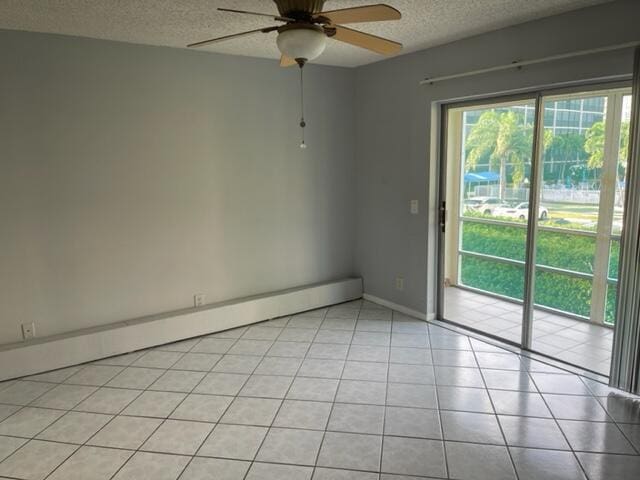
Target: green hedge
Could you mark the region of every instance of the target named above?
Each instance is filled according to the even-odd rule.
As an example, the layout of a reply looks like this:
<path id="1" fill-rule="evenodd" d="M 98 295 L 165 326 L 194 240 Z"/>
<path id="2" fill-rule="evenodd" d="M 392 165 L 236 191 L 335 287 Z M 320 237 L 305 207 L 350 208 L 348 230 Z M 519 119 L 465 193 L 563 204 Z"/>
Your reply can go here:
<path id="1" fill-rule="evenodd" d="M 538 230 L 536 264 L 591 274 L 595 251 L 595 238 L 563 232 L 553 232 Z M 466 251 L 523 261 L 525 257 L 525 248 L 526 232 L 524 228 L 513 226 L 492 225 L 467 221 L 462 224 L 462 248 Z M 505 264 L 462 254 L 461 259 L 461 281 L 464 285 L 522 300 L 524 288 L 524 270 L 521 266 Z M 589 317 L 592 286 L 590 281 L 556 273 L 536 271 L 535 303 L 541 305 Z M 610 287 L 607 295 L 606 321 L 612 322 L 615 314 L 615 287 Z M 618 242 L 613 242 L 610 263 L 610 274 L 614 279 L 617 275 L 617 267 L 619 246 Z"/>
<path id="2" fill-rule="evenodd" d="M 494 261 L 463 255 L 461 259 L 461 280 L 464 285 L 522 300 L 524 288 L 524 273 L 522 267 L 500 263 Z M 591 282 L 584 280 L 553 273 L 537 271 L 536 276 L 535 303 L 537 304 L 588 317 L 590 313 L 591 289 Z"/>
<path id="3" fill-rule="evenodd" d="M 592 270 L 595 251 L 595 238 L 562 232 L 554 232 L 539 230 L 537 237 L 536 263 L 542 265 L 591 274 Z M 521 227 L 483 224 L 466 221 L 462 225 L 462 244 L 463 250 L 517 260 L 525 261 L 526 229 Z"/>
<path id="4" fill-rule="evenodd" d="M 460 265 L 461 280 L 462 284 L 468 286 L 513 298 L 523 300 L 524 284 L 524 269 L 521 267 L 465 255 L 462 255 Z"/>
<path id="5" fill-rule="evenodd" d="M 535 303 L 541 305 L 572 313 L 586 317 L 590 317 L 592 286 L 591 281 L 554 273 L 536 271 L 535 298 Z"/>
<path id="6" fill-rule="evenodd" d="M 617 286 L 609 284 L 607 292 L 606 302 L 605 317 L 605 321 L 612 324 L 615 323 L 615 317 L 617 304 L 617 300 L 616 296 L 617 292 Z"/>
<path id="7" fill-rule="evenodd" d="M 611 248 L 609 262 L 609 277 L 616 279 L 618 278 L 619 263 L 620 249 L 620 243 L 617 239 L 611 242 Z"/>

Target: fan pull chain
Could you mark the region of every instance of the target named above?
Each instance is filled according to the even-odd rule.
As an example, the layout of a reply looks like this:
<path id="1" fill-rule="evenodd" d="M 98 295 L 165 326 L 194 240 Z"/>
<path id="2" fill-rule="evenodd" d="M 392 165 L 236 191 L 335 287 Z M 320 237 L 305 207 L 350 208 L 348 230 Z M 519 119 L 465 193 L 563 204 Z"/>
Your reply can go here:
<path id="1" fill-rule="evenodd" d="M 300 148 L 304 149 L 308 148 L 305 142 L 305 131 L 306 123 L 304 119 L 304 88 L 303 73 L 303 69 L 304 63 L 299 63 L 300 71 L 300 95 L 301 117 L 300 123 L 301 133 L 301 139 Z"/>

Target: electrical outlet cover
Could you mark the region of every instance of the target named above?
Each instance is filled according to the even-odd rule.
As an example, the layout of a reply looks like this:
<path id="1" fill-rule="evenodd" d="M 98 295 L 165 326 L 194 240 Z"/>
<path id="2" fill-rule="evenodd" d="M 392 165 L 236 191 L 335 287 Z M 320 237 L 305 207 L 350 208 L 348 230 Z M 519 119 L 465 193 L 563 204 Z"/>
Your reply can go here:
<path id="1" fill-rule="evenodd" d="M 194 297 L 194 306 L 197 307 L 202 306 L 205 304 L 205 300 L 206 300 L 205 294 L 195 294 Z"/>
<path id="2" fill-rule="evenodd" d="M 22 329 L 23 339 L 26 340 L 30 339 L 35 337 L 35 325 L 32 321 L 32 323 L 26 323 L 21 325 Z"/>

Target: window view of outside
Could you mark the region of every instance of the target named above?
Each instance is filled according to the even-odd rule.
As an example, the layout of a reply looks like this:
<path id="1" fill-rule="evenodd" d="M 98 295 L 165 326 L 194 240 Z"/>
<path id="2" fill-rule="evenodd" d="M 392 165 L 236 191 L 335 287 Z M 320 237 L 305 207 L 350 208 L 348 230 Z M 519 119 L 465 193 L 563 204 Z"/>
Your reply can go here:
<path id="1" fill-rule="evenodd" d="M 525 258 L 527 211 L 529 195 L 528 182 L 530 172 L 535 104 L 531 103 L 487 109 L 464 111 L 462 115 L 462 159 L 460 213 L 465 220 L 460 223 L 459 284 L 522 300 L 524 291 L 524 262 Z"/>
<path id="2" fill-rule="evenodd" d="M 607 261 L 603 264 L 605 284 L 601 290 L 602 321 L 612 323 L 614 318 L 620 232 L 622 222 L 631 96 L 606 92 L 594 95 L 549 98 L 544 101 L 544 127 L 539 208 L 537 214 L 538 230 L 537 239 L 535 304 L 591 319 L 597 263 L 597 238 L 605 235 Z M 460 175 L 459 284 L 521 300 L 523 296 L 525 246 L 535 108 L 533 104 L 467 110 L 462 113 L 462 171 Z M 609 142 L 616 142 L 614 154 L 606 153 Z M 615 166 L 605 160 L 614 155 Z"/>
<path id="3" fill-rule="evenodd" d="M 621 120 L 618 147 L 618 158 L 616 170 L 615 200 L 611 239 L 609 251 L 610 253 L 608 266 L 607 279 L 606 310 L 605 321 L 612 324 L 615 318 L 618 273 L 619 267 L 620 243 L 620 236 L 622 228 L 622 218 L 623 216 L 625 184 L 627 164 L 629 144 L 629 135 L 632 99 L 631 95 L 624 95 L 622 99 Z"/>

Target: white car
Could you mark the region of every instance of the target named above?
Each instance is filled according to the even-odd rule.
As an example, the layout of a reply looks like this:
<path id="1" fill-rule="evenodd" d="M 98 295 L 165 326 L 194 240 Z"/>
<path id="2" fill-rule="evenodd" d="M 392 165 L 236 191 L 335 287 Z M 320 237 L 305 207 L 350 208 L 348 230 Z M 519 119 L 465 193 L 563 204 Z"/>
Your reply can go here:
<path id="1" fill-rule="evenodd" d="M 516 205 L 512 207 L 501 207 L 496 209 L 493 214 L 496 216 L 516 218 L 522 220 L 527 219 L 529 206 L 528 202 L 524 202 Z M 549 213 L 547 208 L 541 205 L 538 208 L 538 218 L 541 220 L 547 220 Z"/>
<path id="2" fill-rule="evenodd" d="M 476 197 L 465 200 L 464 204 L 465 210 L 473 211 L 478 212 L 484 215 L 493 215 L 495 210 L 502 206 L 504 206 L 504 202 L 498 198 L 492 197 Z"/>

